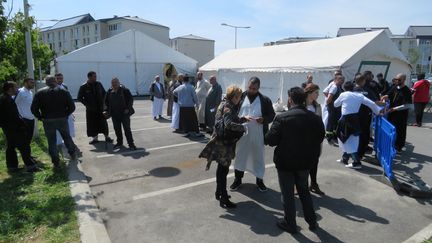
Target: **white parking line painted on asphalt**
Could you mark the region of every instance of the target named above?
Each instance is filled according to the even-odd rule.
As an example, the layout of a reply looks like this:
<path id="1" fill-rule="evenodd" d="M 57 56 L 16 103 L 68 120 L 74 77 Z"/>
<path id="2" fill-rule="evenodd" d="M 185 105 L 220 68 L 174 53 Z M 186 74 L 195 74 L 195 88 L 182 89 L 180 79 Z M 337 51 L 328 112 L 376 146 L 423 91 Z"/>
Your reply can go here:
<path id="1" fill-rule="evenodd" d="M 157 191 L 141 194 L 132 197 L 132 201 L 140 200 L 141 199 L 145 199 L 165 194 L 182 190 L 205 184 L 212 183 L 216 181 L 216 177 L 212 177 L 214 178 L 211 178 L 186 184 Z M 275 167 L 275 164 L 271 163 L 273 164 L 269 164 L 265 165 L 265 168 L 268 168 Z M 227 179 L 235 176 L 235 173 L 231 173 L 227 175 Z"/>
<path id="2" fill-rule="evenodd" d="M 172 148 L 190 145 L 197 144 L 201 142 L 199 141 L 195 142 L 190 142 L 178 144 L 164 146 L 146 149 L 139 149 L 132 151 L 122 152 L 124 153 L 107 154 L 96 156 L 96 158 L 105 158 L 112 157 L 120 155 L 129 155 L 137 153 L 155 151 L 170 148 Z"/>
<path id="3" fill-rule="evenodd" d="M 160 126 L 158 127 L 154 127 L 148 128 L 136 129 L 130 131 L 132 132 L 136 132 L 143 131 L 154 130 L 159 129 L 168 128 L 171 126 Z M 112 132 L 108 134 L 113 135 L 116 133 Z"/>
<path id="4" fill-rule="evenodd" d="M 149 118 L 153 116 L 149 115 L 147 116 L 132 116 L 131 119 L 132 120 L 140 119 L 145 118 Z M 84 124 L 87 122 L 83 121 L 85 122 L 75 122 L 75 124 Z"/>

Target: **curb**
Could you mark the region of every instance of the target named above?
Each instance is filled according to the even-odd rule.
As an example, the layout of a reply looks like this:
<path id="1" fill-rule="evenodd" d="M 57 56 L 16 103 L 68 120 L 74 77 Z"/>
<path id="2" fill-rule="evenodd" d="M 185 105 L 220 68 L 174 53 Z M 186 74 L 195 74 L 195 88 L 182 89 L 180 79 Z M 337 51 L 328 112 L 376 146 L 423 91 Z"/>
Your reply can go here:
<path id="1" fill-rule="evenodd" d="M 76 206 L 76 210 L 78 218 L 80 235 L 81 242 L 86 243 L 110 243 L 111 241 L 103 221 L 100 216 L 100 212 L 94 197 L 91 192 L 85 175 L 80 164 L 75 160 L 70 160 L 67 168 L 70 187 L 71 194 L 74 199 Z"/>
<path id="2" fill-rule="evenodd" d="M 431 223 L 423 229 L 412 236 L 403 242 L 404 243 L 421 243 L 428 239 L 432 237 L 432 223 Z"/>

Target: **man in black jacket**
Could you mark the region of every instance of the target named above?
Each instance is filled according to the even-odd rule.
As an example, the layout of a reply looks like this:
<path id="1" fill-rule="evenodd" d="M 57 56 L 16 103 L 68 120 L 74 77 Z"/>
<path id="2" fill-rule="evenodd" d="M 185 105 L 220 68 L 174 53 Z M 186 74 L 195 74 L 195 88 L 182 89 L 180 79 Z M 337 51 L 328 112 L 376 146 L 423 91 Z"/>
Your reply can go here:
<path id="1" fill-rule="evenodd" d="M 299 196 L 301 200 L 305 219 L 308 224 L 310 230 L 314 230 L 318 227 L 311 197 L 308 187 L 308 181 L 309 171 L 315 161 L 319 159 L 321 147 L 325 134 L 324 126 L 320 118 L 312 112 L 308 111 L 304 105 L 306 97 L 303 88 L 295 87 L 288 90 L 290 110 L 277 116 L 273 122 L 270 131 L 265 135 L 265 143 L 271 146 L 276 146 L 274 153 L 274 161 L 278 174 L 279 182 L 281 189 L 285 216 L 284 219 L 277 223 L 278 227 L 290 233 L 297 233 L 296 216 L 296 211 L 294 199 L 294 186 L 296 186 Z"/>
<path id="2" fill-rule="evenodd" d="M 8 81 L 3 84 L 3 94 L 0 98 L 0 125 L 5 135 L 7 143 L 6 144 L 6 164 L 9 172 L 14 172 L 18 171 L 18 161 L 15 149 L 20 151 L 24 163 L 25 163 L 27 172 L 35 172 L 40 170 L 31 159 L 30 153 L 30 144 L 28 141 L 28 129 L 26 124 L 20 115 L 17 107 L 12 96 L 17 95 L 17 83 L 10 81 Z"/>
<path id="3" fill-rule="evenodd" d="M 114 142 L 108 135 L 108 125 L 105 116 L 103 115 L 104 109 L 104 101 L 106 93 L 104 88 L 102 84 L 97 81 L 97 76 L 94 71 L 90 71 L 87 75 L 88 79 L 85 83 L 81 85 L 79 90 L 77 99 L 86 107 L 86 114 L 87 136 L 93 138 L 88 144 L 96 144 L 98 141 L 98 134 L 100 133 L 104 134 L 106 142 Z"/>
<path id="4" fill-rule="evenodd" d="M 271 100 L 259 92 L 260 84 L 260 79 L 257 77 L 251 77 L 248 84 L 248 90 L 242 94 L 242 98 L 239 105 L 239 117 L 243 117 L 248 121 L 247 123 L 248 133 L 239 140 L 236 147 L 236 156 L 234 165 L 235 171 L 235 179 L 233 183 L 229 188 L 234 191 L 237 190 L 242 183 L 242 179 L 245 171 L 252 173 L 256 178 L 256 183 L 260 192 L 268 191 L 263 181 L 265 171 L 264 150 L 264 136 L 268 130 L 269 123 L 273 121 L 275 114 Z"/>
<path id="5" fill-rule="evenodd" d="M 113 78 L 111 82 L 112 86 L 108 91 L 105 98 L 105 109 L 104 114 L 106 117 L 111 116 L 112 121 L 115 132 L 117 138 L 117 142 L 113 149 L 115 150 L 121 148 L 123 145 L 123 138 L 122 131 L 121 127 L 123 127 L 128 144 L 131 150 L 136 150 L 134 143 L 130 126 L 130 116 L 134 113 L 133 106 L 133 98 L 129 89 L 120 84 L 119 78 Z"/>
<path id="6" fill-rule="evenodd" d="M 77 154 L 78 150 L 72 139 L 69 131 L 68 118 L 75 110 L 75 105 L 69 92 L 59 87 L 54 76 L 47 76 L 45 80 L 47 87 L 41 89 L 36 93 L 31 106 L 31 110 L 35 117 L 42 121 L 47 139 L 48 140 L 49 152 L 54 167 L 59 167 L 60 159 L 57 144 L 56 130 L 60 133 L 65 145 L 72 160 L 77 159 Z"/>

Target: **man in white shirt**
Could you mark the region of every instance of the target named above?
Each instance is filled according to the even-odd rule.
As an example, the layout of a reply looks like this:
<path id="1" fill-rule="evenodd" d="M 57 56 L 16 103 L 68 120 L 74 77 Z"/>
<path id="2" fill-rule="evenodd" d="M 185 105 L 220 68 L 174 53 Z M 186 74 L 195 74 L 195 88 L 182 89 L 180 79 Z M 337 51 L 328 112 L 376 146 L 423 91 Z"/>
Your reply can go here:
<path id="1" fill-rule="evenodd" d="M 35 123 L 35 118 L 30 109 L 33 99 L 33 95 L 32 88 L 33 90 L 35 86 L 35 82 L 34 79 L 30 78 L 25 78 L 24 81 L 24 86 L 17 91 L 19 92 L 15 95 L 14 99 L 18 109 L 19 113 L 26 125 L 28 137 L 26 142 L 30 145 L 33 136 Z"/>

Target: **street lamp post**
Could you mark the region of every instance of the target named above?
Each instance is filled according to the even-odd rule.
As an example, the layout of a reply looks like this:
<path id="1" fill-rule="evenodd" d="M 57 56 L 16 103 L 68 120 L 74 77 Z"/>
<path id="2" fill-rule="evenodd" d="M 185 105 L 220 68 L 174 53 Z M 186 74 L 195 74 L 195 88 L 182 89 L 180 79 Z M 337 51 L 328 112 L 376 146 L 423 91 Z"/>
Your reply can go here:
<path id="1" fill-rule="evenodd" d="M 26 28 L 25 37 L 26 49 L 27 63 L 27 67 L 28 77 L 35 79 L 34 78 L 34 70 L 33 57 L 31 39 L 31 24 L 28 20 L 29 14 L 29 5 L 28 0 L 23 0 L 24 2 L 24 14 L 27 25 Z"/>
<path id="2" fill-rule="evenodd" d="M 248 29 L 252 27 L 248 26 L 237 26 L 231 25 L 224 23 L 223 23 L 220 25 L 230 27 L 235 29 L 235 49 L 237 49 L 237 29 L 239 28 Z"/>

